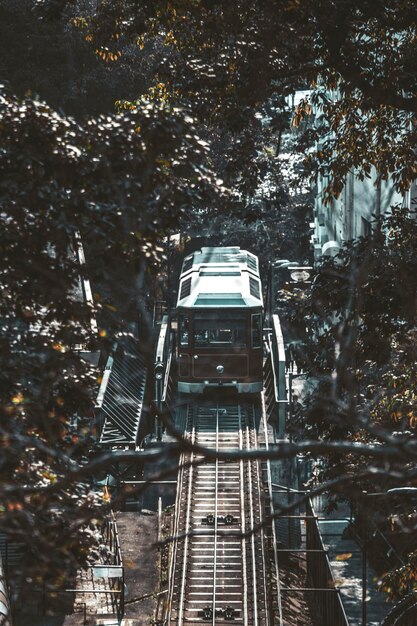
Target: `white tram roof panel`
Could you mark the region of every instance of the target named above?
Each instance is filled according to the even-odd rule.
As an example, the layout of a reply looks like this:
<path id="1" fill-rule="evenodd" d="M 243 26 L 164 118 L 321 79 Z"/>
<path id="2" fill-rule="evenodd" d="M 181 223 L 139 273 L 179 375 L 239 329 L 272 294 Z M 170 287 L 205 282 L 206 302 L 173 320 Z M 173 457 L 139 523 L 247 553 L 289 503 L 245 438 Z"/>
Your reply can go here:
<path id="1" fill-rule="evenodd" d="M 179 294 L 177 306 L 189 308 L 200 307 L 263 307 L 263 301 L 258 269 L 258 261 L 257 257 L 248 252 L 237 247 L 204 247 L 199 252 L 195 252 L 184 259 L 181 277 Z"/>
<path id="2" fill-rule="evenodd" d="M 201 266 L 212 269 L 214 267 L 226 270 L 227 267 L 234 268 L 247 269 L 259 277 L 259 267 L 257 257 L 249 252 L 241 249 L 237 246 L 229 247 L 202 247 L 201 251 L 197 251 L 184 258 L 182 270 L 182 275 L 201 268 Z"/>

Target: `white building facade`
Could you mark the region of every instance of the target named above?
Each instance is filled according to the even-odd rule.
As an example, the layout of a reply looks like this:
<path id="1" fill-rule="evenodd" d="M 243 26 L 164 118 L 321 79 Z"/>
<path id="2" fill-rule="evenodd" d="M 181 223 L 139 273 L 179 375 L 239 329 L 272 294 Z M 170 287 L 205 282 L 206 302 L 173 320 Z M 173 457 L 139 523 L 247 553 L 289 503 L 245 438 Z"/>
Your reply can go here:
<path id="1" fill-rule="evenodd" d="M 337 254 L 343 242 L 371 234 L 376 220 L 388 212 L 393 205 L 408 203 L 409 199 L 398 193 L 395 189 L 391 180 L 385 181 L 378 180 L 375 169 L 372 176 L 361 181 L 356 176 L 353 170 L 347 175 L 344 188 L 338 199 L 333 198 L 331 201 L 325 202 L 325 190 L 330 180 L 326 177 L 319 177 L 317 184 L 314 213 L 314 221 L 311 225 L 313 232 L 311 240 L 315 261 L 319 260 L 324 256 Z"/>

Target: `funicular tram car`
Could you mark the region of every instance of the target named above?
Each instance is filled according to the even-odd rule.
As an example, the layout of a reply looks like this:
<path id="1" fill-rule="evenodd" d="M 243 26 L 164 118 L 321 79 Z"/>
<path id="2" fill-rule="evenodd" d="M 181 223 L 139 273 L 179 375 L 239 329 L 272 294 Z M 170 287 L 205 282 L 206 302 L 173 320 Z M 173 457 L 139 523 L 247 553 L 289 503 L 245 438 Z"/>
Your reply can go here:
<path id="1" fill-rule="evenodd" d="M 254 393 L 262 391 L 262 319 L 263 303 L 258 261 L 256 256 L 238 247 L 203 247 L 201 251 L 188 255 L 183 262 L 177 305 L 178 329 L 177 354 L 178 360 L 178 391 L 185 393 L 201 393 L 209 387 L 233 387 L 240 393 Z"/>

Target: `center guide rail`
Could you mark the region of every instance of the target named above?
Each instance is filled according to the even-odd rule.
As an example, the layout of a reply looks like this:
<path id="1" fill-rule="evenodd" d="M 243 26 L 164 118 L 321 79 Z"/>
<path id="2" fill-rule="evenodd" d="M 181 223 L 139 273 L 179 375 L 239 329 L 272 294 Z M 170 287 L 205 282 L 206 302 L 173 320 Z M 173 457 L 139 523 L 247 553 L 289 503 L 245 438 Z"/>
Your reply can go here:
<path id="1" fill-rule="evenodd" d="M 201 455 L 187 452 L 182 454 L 179 471 L 173 543 L 171 553 L 171 569 L 167 603 L 167 623 L 171 625 L 188 625 L 206 623 L 214 625 L 232 621 L 245 626 L 268 626 L 274 622 L 270 616 L 272 603 L 267 583 L 271 578 L 270 561 L 264 550 L 264 531 L 258 528 L 263 519 L 261 469 L 258 460 L 212 460 L 205 462 Z M 186 426 L 184 436 L 193 443 L 219 451 L 230 450 L 249 450 L 257 447 L 256 406 L 250 402 L 187 405 Z"/>

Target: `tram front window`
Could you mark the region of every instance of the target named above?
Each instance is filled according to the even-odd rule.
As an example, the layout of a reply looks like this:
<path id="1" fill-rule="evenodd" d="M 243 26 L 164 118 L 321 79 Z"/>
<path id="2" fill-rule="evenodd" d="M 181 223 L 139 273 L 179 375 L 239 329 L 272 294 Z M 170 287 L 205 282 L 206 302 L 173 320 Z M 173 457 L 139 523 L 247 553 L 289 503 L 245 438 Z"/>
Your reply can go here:
<path id="1" fill-rule="evenodd" d="M 245 320 L 239 319 L 218 320 L 202 319 L 194 319 L 194 343 L 195 347 L 236 346 L 246 346 L 246 341 L 245 331 L 246 327 Z"/>

